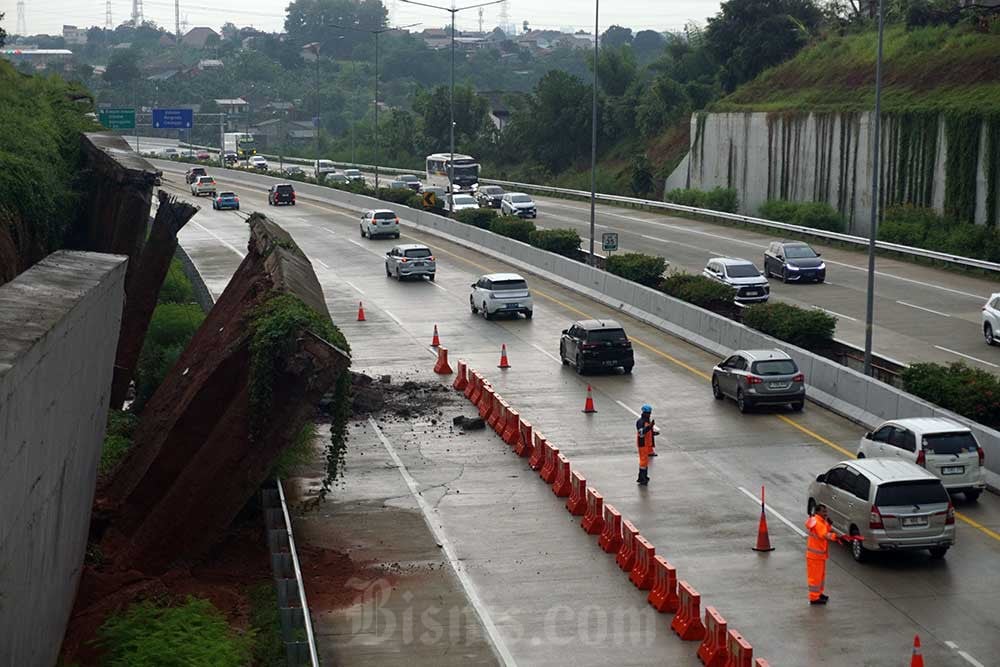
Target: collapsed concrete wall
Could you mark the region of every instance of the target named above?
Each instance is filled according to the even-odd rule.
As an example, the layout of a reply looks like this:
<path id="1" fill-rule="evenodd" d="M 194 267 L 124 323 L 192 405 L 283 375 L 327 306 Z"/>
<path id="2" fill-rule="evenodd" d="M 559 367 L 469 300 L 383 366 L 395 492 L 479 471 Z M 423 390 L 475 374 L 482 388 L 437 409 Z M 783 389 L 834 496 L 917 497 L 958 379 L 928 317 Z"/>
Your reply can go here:
<path id="1" fill-rule="evenodd" d="M 126 258 L 93 253 L 60 251 L 51 255 L 0 288 L 0 528 L 0 665 L 54 665 L 73 604 L 84 558 L 98 466 L 105 429 L 111 378 L 121 317 Z"/>
<path id="2" fill-rule="evenodd" d="M 782 113 L 721 113 L 697 114 L 692 117 L 690 162 L 687 171 L 688 187 L 705 190 L 720 187 L 736 188 L 740 199 L 740 211 L 755 215 L 760 205 L 768 199 L 827 202 L 846 216 L 851 234 L 867 234 L 869 228 L 873 172 L 873 113 Z M 880 201 L 882 206 L 904 203 L 932 207 L 942 213 L 946 207 L 964 209 L 960 217 L 981 224 L 990 219 L 988 191 L 1000 188 L 1000 169 L 990 174 L 987 123 L 977 124 L 971 131 L 971 146 L 960 146 L 964 158 L 949 160 L 948 136 L 961 137 L 969 132 L 948 132 L 946 117 L 934 115 L 882 115 Z M 948 191 L 969 190 L 952 195 L 968 201 L 947 201 Z M 675 173 L 670 182 L 676 186 L 678 179 Z"/>
<path id="3" fill-rule="evenodd" d="M 118 570 L 136 570 L 157 575 L 179 560 L 194 558 L 214 544 L 266 478 L 278 456 L 291 444 L 304 423 L 313 416 L 316 404 L 348 368 L 349 355 L 307 329 L 293 334 L 291 347 L 282 354 L 277 375 L 268 379 L 271 397 L 266 415 L 255 414 L 252 337 L 257 308 L 278 295 L 293 295 L 329 324 L 330 318 L 320 285 L 308 260 L 284 229 L 260 215 L 251 216 L 248 253 L 205 321 L 147 405 L 133 437 L 134 446 L 99 501 L 111 524 L 102 542 L 102 550 Z"/>

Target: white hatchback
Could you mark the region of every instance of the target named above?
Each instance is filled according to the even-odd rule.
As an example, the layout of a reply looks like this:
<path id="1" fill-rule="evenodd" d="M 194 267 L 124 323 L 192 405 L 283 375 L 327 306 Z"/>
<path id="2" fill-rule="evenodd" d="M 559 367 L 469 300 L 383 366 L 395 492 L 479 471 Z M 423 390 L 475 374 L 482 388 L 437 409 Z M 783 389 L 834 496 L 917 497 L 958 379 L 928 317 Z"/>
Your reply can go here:
<path id="1" fill-rule="evenodd" d="M 982 309 L 982 316 L 983 334 L 987 345 L 991 345 L 1000 344 L 1000 293 L 993 293 Z"/>
<path id="2" fill-rule="evenodd" d="M 948 492 L 963 492 L 968 500 L 975 501 L 985 488 L 984 465 L 984 453 L 970 429 L 962 425 L 943 418 L 905 418 L 886 422 L 862 437 L 858 450 L 858 458 L 894 457 L 915 463 L 941 479 Z"/>
<path id="3" fill-rule="evenodd" d="M 448 209 L 455 212 L 466 210 L 478 210 L 479 206 L 478 202 L 472 195 L 456 193 L 452 195 L 448 195 Z"/>
<path id="4" fill-rule="evenodd" d="M 484 319 L 488 320 L 500 313 L 511 314 L 515 316 L 519 313 L 524 314 L 526 319 L 531 319 L 533 315 L 533 300 L 525 279 L 518 274 L 510 273 L 485 274 L 475 283 L 471 284 L 470 307 L 472 314 L 482 312 Z"/>

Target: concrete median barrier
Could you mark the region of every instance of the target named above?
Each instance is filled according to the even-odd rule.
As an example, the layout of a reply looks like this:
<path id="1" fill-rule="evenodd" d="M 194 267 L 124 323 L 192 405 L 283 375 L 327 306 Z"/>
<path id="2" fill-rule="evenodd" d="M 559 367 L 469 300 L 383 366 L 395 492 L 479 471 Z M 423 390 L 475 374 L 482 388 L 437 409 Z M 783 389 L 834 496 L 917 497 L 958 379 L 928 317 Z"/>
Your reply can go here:
<path id="1" fill-rule="evenodd" d="M 676 569 L 662 556 L 656 555 L 654 559 L 654 582 L 647 598 L 648 603 L 661 613 L 676 613 L 679 608 L 679 600 L 677 590 L 677 582 Z"/>
<path id="2" fill-rule="evenodd" d="M 604 507 L 604 516 L 603 529 L 598 542 L 601 549 L 607 553 L 617 554 L 622 544 L 622 519 L 620 514 L 614 506 L 607 504 Z"/>
<path id="3" fill-rule="evenodd" d="M 533 439 L 532 453 L 529 458 L 529 468 L 536 471 L 541 471 L 545 461 L 545 453 L 548 446 L 546 438 L 541 432 L 534 430 L 532 435 Z"/>
<path id="4" fill-rule="evenodd" d="M 515 453 L 520 457 L 527 458 L 531 456 L 533 452 L 533 425 L 522 418 L 520 418 L 518 426 L 518 439 L 514 449 Z"/>
<path id="5" fill-rule="evenodd" d="M 671 623 L 671 629 L 684 641 L 700 641 L 704 640 L 706 633 L 704 625 L 701 619 L 700 604 L 700 594 L 684 580 L 680 580 L 678 584 L 679 600 L 679 608 Z"/>
<path id="6" fill-rule="evenodd" d="M 571 467 L 569 459 L 563 454 L 559 453 L 556 459 L 556 473 L 552 487 L 552 492 L 558 497 L 569 497 L 571 490 Z"/>
<path id="7" fill-rule="evenodd" d="M 577 471 L 571 472 L 570 494 L 565 505 L 568 512 L 574 516 L 584 516 L 587 509 L 587 483 L 585 478 Z"/>
<path id="8" fill-rule="evenodd" d="M 593 488 L 587 488 L 586 493 L 586 509 L 581 523 L 581 527 L 588 535 L 598 535 L 602 534 L 604 526 L 604 505 L 603 496 Z"/>
<path id="9" fill-rule="evenodd" d="M 727 635 L 728 631 L 726 621 L 713 606 L 707 606 L 705 610 L 705 625 L 706 635 L 697 652 L 700 662 L 707 667 L 725 667 L 729 656 Z"/>
<path id="10" fill-rule="evenodd" d="M 753 650 L 752 646 L 741 634 L 734 630 L 729 630 L 727 637 L 727 646 L 728 658 L 723 667 L 753 667 Z"/>
<path id="11" fill-rule="evenodd" d="M 636 554 L 636 546 L 635 542 L 640 532 L 635 527 L 629 520 L 622 520 L 622 543 L 616 557 L 616 562 L 620 569 L 630 574 L 635 564 Z"/>
<path id="12" fill-rule="evenodd" d="M 653 584 L 655 571 L 654 569 L 655 547 L 641 535 L 637 535 L 634 540 L 635 548 L 635 563 L 630 573 L 629 578 L 634 585 L 641 590 L 647 591 L 651 589 Z"/>

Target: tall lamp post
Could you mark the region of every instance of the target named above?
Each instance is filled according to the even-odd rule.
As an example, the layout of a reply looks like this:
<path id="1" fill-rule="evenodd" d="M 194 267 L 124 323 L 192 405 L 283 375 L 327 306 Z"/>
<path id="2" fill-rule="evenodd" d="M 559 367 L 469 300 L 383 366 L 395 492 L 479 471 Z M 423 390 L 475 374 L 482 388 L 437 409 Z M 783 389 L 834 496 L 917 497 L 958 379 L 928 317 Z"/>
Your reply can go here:
<path id="1" fill-rule="evenodd" d="M 591 266 L 596 266 L 595 245 L 596 211 L 596 157 L 597 153 L 598 87 L 599 77 L 598 73 L 599 59 L 599 0 L 595 0 L 595 23 L 594 46 L 593 81 L 592 116 L 591 182 L 590 207 L 590 219 L 589 262 Z"/>
<path id="2" fill-rule="evenodd" d="M 875 270 L 875 253 L 879 208 L 880 162 L 881 98 L 881 84 L 884 25 L 884 0 L 878 0 L 878 30 L 875 93 L 875 106 L 873 134 L 873 162 L 872 195 L 868 251 L 868 269 L 864 361 L 864 373 L 868 376 L 872 375 L 872 360 Z"/>
<path id="3" fill-rule="evenodd" d="M 493 0 L 486 2 L 458 7 L 448 7 L 424 3 L 413 0 L 400 0 L 405 3 L 436 9 L 450 13 L 451 17 L 451 48 L 450 103 L 450 163 L 448 171 L 449 185 L 449 192 L 454 195 L 454 171 L 455 137 L 454 94 L 455 86 L 455 18 L 457 13 L 462 11 L 501 3 L 504 0 Z"/>
<path id="4" fill-rule="evenodd" d="M 304 48 L 313 51 L 315 58 L 315 82 L 314 86 L 315 98 L 315 102 L 313 123 L 315 142 L 315 151 L 314 176 L 318 179 L 318 165 L 320 149 L 320 135 L 319 131 L 320 127 L 319 76 L 319 61 L 321 44 L 317 41 L 304 46 Z"/>
<path id="5" fill-rule="evenodd" d="M 357 103 L 357 82 L 356 65 L 352 51 L 351 59 L 352 95 L 350 119 L 351 162 L 352 166 L 356 165 L 355 138 L 355 128 L 356 120 L 355 116 Z M 342 35 L 337 38 L 343 40 L 346 37 Z"/>

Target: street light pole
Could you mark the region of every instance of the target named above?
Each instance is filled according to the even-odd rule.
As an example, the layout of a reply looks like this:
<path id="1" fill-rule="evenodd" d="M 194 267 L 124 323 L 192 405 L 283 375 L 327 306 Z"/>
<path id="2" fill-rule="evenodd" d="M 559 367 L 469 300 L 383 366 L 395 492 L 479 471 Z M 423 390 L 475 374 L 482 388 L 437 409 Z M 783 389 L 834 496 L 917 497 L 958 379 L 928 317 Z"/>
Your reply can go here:
<path id="1" fill-rule="evenodd" d="M 864 374 L 872 376 L 872 359 L 874 303 L 875 265 L 875 250 L 879 212 L 880 160 L 881 98 L 881 79 L 884 26 L 884 0 L 878 0 L 878 38 L 876 68 L 876 88 L 873 139 L 873 164 L 871 212 L 868 251 L 868 269 L 864 361 Z"/>
<path id="2" fill-rule="evenodd" d="M 598 109 L 597 105 L 599 76 L 598 72 L 599 58 L 599 0 L 595 0 L 595 24 L 594 47 L 593 81 L 592 116 L 591 182 L 590 207 L 590 225 L 589 262 L 591 266 L 596 266 L 595 245 L 596 211 L 596 170 Z"/>

